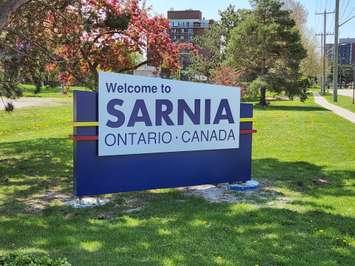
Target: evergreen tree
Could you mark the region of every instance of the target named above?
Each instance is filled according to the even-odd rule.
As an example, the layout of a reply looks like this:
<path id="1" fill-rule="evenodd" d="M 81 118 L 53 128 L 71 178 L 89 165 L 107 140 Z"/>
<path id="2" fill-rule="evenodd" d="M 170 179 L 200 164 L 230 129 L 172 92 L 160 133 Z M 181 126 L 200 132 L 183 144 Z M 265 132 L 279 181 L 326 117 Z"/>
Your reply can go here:
<path id="1" fill-rule="evenodd" d="M 220 24 L 216 23 L 211 26 L 211 27 L 206 33 L 194 39 L 194 43 L 197 49 L 197 53 L 193 54 L 191 58 L 191 64 L 188 69 L 188 74 L 191 80 L 196 80 L 203 81 L 204 78 L 209 83 L 212 74 L 215 69 L 218 68 L 223 61 L 223 41 L 222 37 L 224 32 Z"/>
<path id="2" fill-rule="evenodd" d="M 268 84 L 268 86 L 260 86 L 260 105 L 267 106 L 266 95 L 267 88 L 277 92 L 285 91 L 287 95 L 291 98 L 296 95 L 300 95 L 304 97 L 304 89 L 299 80 L 300 79 L 299 68 L 301 60 L 306 57 L 306 51 L 302 44 L 300 35 L 293 20 L 290 15 L 290 11 L 282 9 L 282 3 L 277 0 L 253 0 L 251 3 L 253 8 L 252 12 L 247 13 L 236 27 L 232 30 L 230 42 L 228 44 L 226 59 L 228 63 L 237 70 L 242 70 L 244 74 L 243 78 L 247 81 L 251 82 L 256 79 L 260 80 L 259 84 Z"/>

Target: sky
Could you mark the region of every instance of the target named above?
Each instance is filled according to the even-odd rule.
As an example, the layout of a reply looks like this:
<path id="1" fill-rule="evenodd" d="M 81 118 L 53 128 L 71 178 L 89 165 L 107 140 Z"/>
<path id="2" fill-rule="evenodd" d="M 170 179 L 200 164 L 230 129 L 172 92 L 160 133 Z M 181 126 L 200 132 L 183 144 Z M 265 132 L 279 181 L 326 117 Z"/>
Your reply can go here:
<path id="1" fill-rule="evenodd" d="M 162 14 L 166 16 L 166 12 L 172 8 L 175 10 L 188 9 L 197 9 L 202 11 L 203 16 L 207 19 L 213 19 L 218 20 L 218 10 L 223 10 L 230 4 L 234 5 L 238 8 L 250 8 L 249 1 L 247 0 L 169 0 L 146 0 L 152 6 L 154 14 Z M 335 7 L 335 0 L 300 0 L 308 12 L 308 28 L 315 34 L 323 31 L 323 16 L 316 16 L 315 12 L 322 12 L 325 10 L 330 11 L 334 11 Z M 340 0 L 340 24 L 355 14 L 355 0 Z M 340 38 L 355 38 L 355 18 L 343 25 L 339 30 Z M 334 32 L 334 15 L 330 14 L 327 18 L 327 32 Z M 334 36 L 328 36 L 326 41 L 330 43 L 333 42 Z"/>

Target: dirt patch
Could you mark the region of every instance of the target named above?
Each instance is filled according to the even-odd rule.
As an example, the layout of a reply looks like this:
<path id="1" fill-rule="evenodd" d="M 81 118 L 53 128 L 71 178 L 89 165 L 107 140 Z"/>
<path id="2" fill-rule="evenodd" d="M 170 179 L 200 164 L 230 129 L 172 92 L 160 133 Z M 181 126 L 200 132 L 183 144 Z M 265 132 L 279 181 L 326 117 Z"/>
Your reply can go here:
<path id="1" fill-rule="evenodd" d="M 235 191 L 228 190 L 228 184 L 214 185 L 206 185 L 187 187 L 177 189 L 181 191 L 186 195 L 189 196 L 194 196 L 202 198 L 209 202 L 216 203 L 247 203 L 259 205 L 263 205 L 263 204 L 275 206 L 289 202 L 289 199 L 283 194 L 269 184 L 265 183 L 261 183 L 259 188 L 255 190 L 239 192 Z"/>
<path id="2" fill-rule="evenodd" d="M 28 198 L 20 199 L 18 200 L 21 202 L 26 205 L 25 210 L 26 213 L 37 213 L 42 211 L 50 206 L 56 205 L 60 204 L 61 205 L 72 197 L 70 194 L 67 194 L 52 190 L 51 191 L 47 191 L 33 196 L 29 199 Z"/>
<path id="3" fill-rule="evenodd" d="M 232 191 L 228 189 L 228 184 L 212 185 L 204 185 L 178 188 L 176 189 L 187 196 L 192 196 L 202 198 L 211 203 L 245 203 L 254 204 L 258 206 L 283 206 L 291 201 L 282 193 L 269 183 L 261 182 L 259 188 L 255 190 L 242 192 Z M 124 213 L 129 214 L 138 213 L 143 210 L 146 203 L 158 197 L 158 193 L 157 195 L 142 192 L 140 193 L 118 194 L 106 196 L 100 200 L 106 200 L 111 202 L 112 206 L 109 213 L 103 212 L 96 218 L 101 219 L 110 219 L 120 213 Z M 26 205 L 25 211 L 28 213 L 37 213 L 51 206 L 57 205 L 64 205 L 68 202 L 77 200 L 69 193 L 67 194 L 53 190 L 50 190 L 34 196 L 29 199 L 18 199 Z M 181 201 L 185 201 L 183 198 Z"/>
<path id="4" fill-rule="evenodd" d="M 198 186 L 194 186 L 178 188 L 179 191 L 182 191 L 185 195 L 190 196 L 196 196 L 204 199 L 210 202 L 215 203 L 227 202 L 230 203 L 238 201 L 236 196 L 235 195 L 235 194 L 228 190 L 228 186 L 226 185 L 217 185 L 219 186 L 211 185 L 200 185 Z"/>

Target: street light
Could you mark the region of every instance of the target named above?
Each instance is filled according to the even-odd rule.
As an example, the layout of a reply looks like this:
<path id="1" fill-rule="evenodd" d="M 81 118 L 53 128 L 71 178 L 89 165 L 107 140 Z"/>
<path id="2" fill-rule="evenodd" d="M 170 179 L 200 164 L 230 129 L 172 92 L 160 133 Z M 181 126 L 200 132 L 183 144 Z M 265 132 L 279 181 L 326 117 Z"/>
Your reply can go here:
<path id="1" fill-rule="evenodd" d="M 352 99 L 352 104 L 355 104 L 355 83 L 354 85 L 355 81 L 355 65 L 352 65 L 353 73 L 353 81 L 352 88 L 353 92 Z"/>

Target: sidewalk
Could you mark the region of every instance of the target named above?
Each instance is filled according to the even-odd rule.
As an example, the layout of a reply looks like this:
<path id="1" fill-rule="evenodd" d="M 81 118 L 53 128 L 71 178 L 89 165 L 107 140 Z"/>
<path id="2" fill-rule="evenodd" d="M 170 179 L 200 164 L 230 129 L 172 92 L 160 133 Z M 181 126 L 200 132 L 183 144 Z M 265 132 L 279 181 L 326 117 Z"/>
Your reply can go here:
<path id="1" fill-rule="evenodd" d="M 29 107 L 42 107 L 57 106 L 62 104 L 63 100 L 59 99 L 51 98 L 46 98 L 28 97 L 25 97 L 14 100 L 4 98 L 5 102 L 10 102 L 14 104 L 16 110 L 17 109 Z M 4 109 L 4 106 L 0 99 L 0 111 Z"/>
<path id="2" fill-rule="evenodd" d="M 355 124 L 355 113 L 349 111 L 345 109 L 330 103 L 316 92 L 314 94 L 315 103 L 333 112 L 339 116 L 350 121 L 351 122 Z"/>

